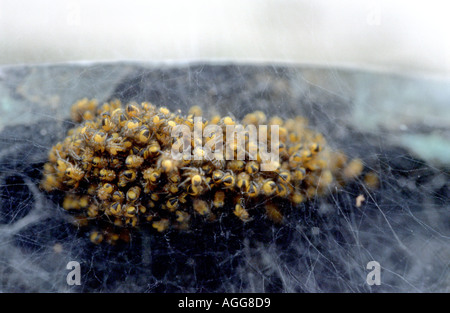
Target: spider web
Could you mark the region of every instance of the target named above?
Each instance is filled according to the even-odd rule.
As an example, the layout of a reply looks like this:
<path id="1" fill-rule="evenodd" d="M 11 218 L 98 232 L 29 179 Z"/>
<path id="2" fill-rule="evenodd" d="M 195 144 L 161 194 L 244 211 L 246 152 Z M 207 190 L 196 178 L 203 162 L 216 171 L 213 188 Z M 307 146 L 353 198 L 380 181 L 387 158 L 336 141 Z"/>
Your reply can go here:
<path id="1" fill-rule="evenodd" d="M 398 133 L 389 126 L 396 117 L 386 116 L 382 127 L 373 129 L 372 115 L 380 114 L 375 106 L 361 114 L 361 107 L 374 100 L 370 93 L 377 76 L 382 87 L 399 81 L 403 87 L 412 84 L 408 79 L 336 69 L 304 68 L 289 65 L 173 64 L 148 65 L 128 63 L 5 67 L 0 72 L 0 90 L 2 110 L 0 140 L 0 291 L 7 292 L 331 292 L 422 292 L 449 291 L 450 230 L 449 175 L 448 165 L 420 158 L 394 140 Z M 255 110 L 262 110 L 268 115 L 278 115 L 284 118 L 299 114 L 308 117 L 311 125 L 324 134 L 331 146 L 364 161 L 364 173 L 375 171 L 381 186 L 375 190 L 368 189 L 359 178 L 340 190 L 331 190 L 329 196 L 304 203 L 300 208 L 290 210 L 282 225 L 274 225 L 261 216 L 245 224 L 235 224 L 224 219 L 214 223 L 195 223 L 188 232 L 171 231 L 158 236 L 144 229 L 136 234 L 129 244 L 109 245 L 92 245 L 86 233 L 77 230 L 71 222 L 72 217 L 59 206 L 61 195 L 43 193 L 38 186 L 49 148 L 63 138 L 72 124 L 68 119 L 69 107 L 76 99 L 96 97 L 100 102 L 116 98 L 124 101 L 147 101 L 185 112 L 191 105 L 200 105 L 204 111 L 232 115 L 238 119 Z M 381 266 L 381 286 L 366 284 L 366 264 L 376 260 Z M 81 264 L 81 285 L 68 286 L 66 264 L 74 260 Z M 398 119 L 416 132 L 429 132 L 431 128 L 398 115 Z M 366 200 L 358 207 L 355 201 L 362 194 Z M 443 133 L 448 131 L 441 123 L 435 127 Z M 399 100 L 388 94 L 388 101 Z M 359 127 L 367 122 L 367 130 Z"/>

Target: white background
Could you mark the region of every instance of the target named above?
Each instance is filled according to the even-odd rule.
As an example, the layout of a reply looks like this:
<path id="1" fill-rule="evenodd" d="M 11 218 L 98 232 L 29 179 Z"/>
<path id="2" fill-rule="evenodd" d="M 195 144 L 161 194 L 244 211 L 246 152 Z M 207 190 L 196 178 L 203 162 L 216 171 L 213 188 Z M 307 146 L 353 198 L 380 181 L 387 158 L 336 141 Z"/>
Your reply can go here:
<path id="1" fill-rule="evenodd" d="M 308 1 L 276 0 L 238 0 L 216 1 L 207 0 L 135 1 L 40 0 L 34 1 L 0 0 L 0 64 L 43 63 L 89 60 L 138 60 L 149 61 L 172 60 L 206 60 L 273 61 L 366 67 L 397 72 L 450 75 L 450 22 L 448 1 L 366 0 L 320 0 Z"/>

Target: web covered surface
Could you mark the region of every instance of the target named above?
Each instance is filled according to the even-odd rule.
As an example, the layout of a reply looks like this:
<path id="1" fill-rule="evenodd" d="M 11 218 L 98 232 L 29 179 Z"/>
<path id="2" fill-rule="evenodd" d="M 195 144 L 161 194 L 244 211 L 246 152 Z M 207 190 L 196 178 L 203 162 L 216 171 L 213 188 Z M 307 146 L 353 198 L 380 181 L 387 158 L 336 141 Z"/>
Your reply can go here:
<path id="1" fill-rule="evenodd" d="M 169 65 L 101 64 L 3 68 L 1 73 L 2 125 L 0 136 L 1 213 L 0 220 L 0 291 L 77 292 L 318 292 L 449 291 L 450 234 L 449 171 L 445 158 L 427 160 L 401 146 L 406 136 L 439 134 L 440 138 L 448 139 L 447 108 L 441 105 L 450 99 L 442 90 L 447 86 L 443 83 L 348 71 L 280 66 L 212 65 Z M 278 226 L 263 218 L 244 224 L 232 224 L 225 222 L 195 224 L 188 232 L 171 231 L 162 235 L 141 230 L 129 244 L 114 246 L 91 244 L 86 233 L 80 232 L 71 224 L 71 217 L 58 204 L 61 196 L 43 193 L 38 186 L 42 167 L 50 147 L 63 137 L 72 125 L 68 118 L 69 106 L 82 97 L 97 98 L 100 102 L 111 99 L 147 101 L 185 112 L 191 105 L 199 105 L 205 110 L 242 118 L 247 113 L 259 109 L 270 115 L 290 116 L 297 113 L 308 117 L 311 125 L 325 135 L 330 145 L 364 161 L 366 171 L 376 171 L 381 188 L 370 191 L 358 180 L 324 198 L 308 202 L 285 217 L 284 225 Z M 82 271 L 80 286 L 69 286 L 66 282 L 68 261 L 79 261 Z M 366 281 L 369 261 L 377 261 L 381 266 L 381 285 L 369 286 Z M 429 99 L 434 112 L 423 112 L 422 119 L 414 118 L 413 105 Z M 367 199 L 358 207 L 355 200 L 361 194 Z M 401 110 L 402 101 L 412 103 L 409 110 Z M 387 110 L 391 103 L 399 107 L 395 114 Z"/>

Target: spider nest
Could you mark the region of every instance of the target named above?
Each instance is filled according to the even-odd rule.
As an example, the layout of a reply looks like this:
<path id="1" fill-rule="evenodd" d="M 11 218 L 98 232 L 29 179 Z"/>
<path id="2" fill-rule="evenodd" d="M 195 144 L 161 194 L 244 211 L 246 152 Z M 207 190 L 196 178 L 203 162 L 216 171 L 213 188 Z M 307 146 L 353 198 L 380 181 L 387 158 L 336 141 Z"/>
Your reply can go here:
<path id="1" fill-rule="evenodd" d="M 204 119 L 202 110 L 196 106 L 192 107 L 187 114 L 175 113 L 164 107 L 158 107 L 148 102 L 123 104 L 117 100 L 99 106 L 96 100 L 82 99 L 74 104 L 71 110 L 71 117 L 77 126 L 69 130 L 66 138 L 52 147 L 45 165 L 41 188 L 48 192 L 58 190 L 65 192 L 62 207 L 75 214 L 78 226 L 90 226 L 90 240 L 97 244 L 103 241 L 113 244 L 120 240 L 129 241 L 132 230 L 145 227 L 161 232 L 171 229 L 188 230 L 193 217 L 203 219 L 205 223 L 225 218 L 248 223 L 255 215 L 264 215 L 276 223 L 282 223 L 285 210 L 294 210 L 304 201 L 327 194 L 332 188 L 343 185 L 361 174 L 363 167 L 361 159 L 349 160 L 342 152 L 330 150 L 322 134 L 309 128 L 307 120 L 301 116 L 285 119 L 276 116 L 268 118 L 261 110 L 248 114 L 240 122 L 229 116 L 212 115 Z M 255 145 L 251 138 L 251 129 L 259 129 L 259 143 L 277 153 L 277 160 L 267 159 L 260 145 Z M 188 131 L 189 136 L 178 137 L 173 135 L 178 126 Z M 376 186 L 376 177 L 367 176 L 367 182 Z M 205 135 L 205 130 L 212 125 L 216 131 Z M 240 133 L 245 142 L 241 145 L 237 139 Z M 175 149 L 179 154 L 173 155 L 174 148 L 183 146 L 183 150 Z M 273 128 L 277 130 L 277 139 L 273 139 Z M 271 170 L 263 170 L 263 166 L 269 166 Z M 194 136 L 199 129 L 201 136 Z"/>

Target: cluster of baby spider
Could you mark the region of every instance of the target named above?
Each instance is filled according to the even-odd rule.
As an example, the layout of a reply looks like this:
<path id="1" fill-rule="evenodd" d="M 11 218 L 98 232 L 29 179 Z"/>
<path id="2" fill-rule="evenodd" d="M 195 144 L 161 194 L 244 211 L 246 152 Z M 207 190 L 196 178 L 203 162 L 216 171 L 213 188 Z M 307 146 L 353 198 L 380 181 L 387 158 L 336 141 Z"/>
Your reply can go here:
<path id="1" fill-rule="evenodd" d="M 92 242 L 99 243 L 103 240 L 113 243 L 120 239 L 129 240 L 129 230 L 150 225 L 160 233 L 170 228 L 188 230 L 192 216 L 204 217 L 206 221 L 214 221 L 220 216 L 226 216 L 247 222 L 263 208 L 263 213 L 277 224 L 283 222 L 283 208 L 279 203 L 284 201 L 294 208 L 306 200 L 326 193 L 331 187 L 340 185 L 360 174 L 362 170 L 361 160 L 355 159 L 349 161 L 343 153 L 332 151 L 321 134 L 309 129 L 305 117 L 296 117 L 284 120 L 279 117 L 267 118 L 263 112 L 257 111 L 246 115 L 240 123 L 244 125 L 279 125 L 278 161 L 273 162 L 273 171 L 262 171 L 259 152 L 253 160 L 246 154 L 244 160 L 224 158 L 206 158 L 202 147 L 195 139 L 190 140 L 194 157 L 173 158 L 171 154 L 173 145 L 179 143 L 180 138 L 171 137 L 173 128 L 178 125 L 185 125 L 193 132 L 196 125 L 203 129 L 208 125 L 217 125 L 223 129 L 237 125 L 237 121 L 231 116 L 194 119 L 203 113 L 198 106 L 192 107 L 187 115 L 172 112 L 164 107 L 157 107 L 148 102 L 122 104 L 117 100 L 100 105 L 94 100 L 82 99 L 74 104 L 71 111 L 71 119 L 79 125 L 69 130 L 67 138 L 52 147 L 49 153 L 49 160 L 44 166 L 44 173 L 41 186 L 46 191 L 63 190 L 66 194 L 62 204 L 64 209 L 75 212 L 80 225 L 96 225 L 100 228 L 91 232 L 90 238 Z M 236 154 L 238 149 L 231 139 L 231 151 Z M 248 142 L 244 148 L 247 153 L 251 148 Z M 266 144 L 270 145 L 270 135 Z M 211 140 L 211 136 L 202 141 Z"/>

